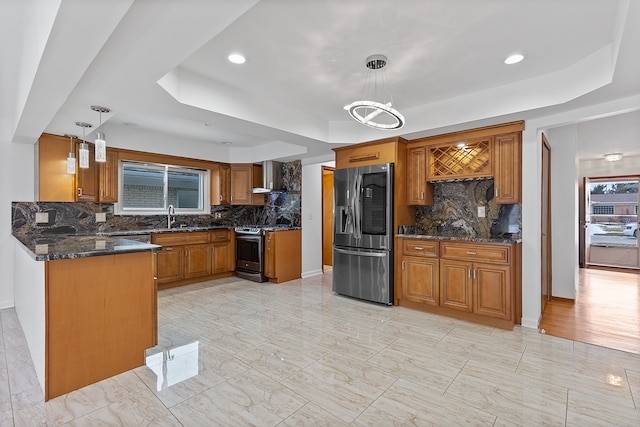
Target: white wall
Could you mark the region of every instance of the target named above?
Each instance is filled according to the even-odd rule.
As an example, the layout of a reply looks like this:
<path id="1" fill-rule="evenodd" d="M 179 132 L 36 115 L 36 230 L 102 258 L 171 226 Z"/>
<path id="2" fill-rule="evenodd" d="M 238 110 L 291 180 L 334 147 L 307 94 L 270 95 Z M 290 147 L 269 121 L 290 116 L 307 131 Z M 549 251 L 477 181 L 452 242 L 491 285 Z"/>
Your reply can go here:
<path id="1" fill-rule="evenodd" d="M 322 274 L 322 166 L 320 163 L 312 164 L 303 164 L 302 169 L 302 203 L 301 207 L 302 239 L 302 277 L 307 277 L 318 274 Z"/>
<path id="2" fill-rule="evenodd" d="M 577 152 L 577 124 L 549 129 L 545 134 L 551 148 L 551 184 L 552 236 L 552 296 L 574 299 L 578 277 L 578 229 L 579 225 L 578 210 L 578 181 Z"/>
<path id="3" fill-rule="evenodd" d="M 34 146 L 29 144 L 23 144 L 9 143 L 7 135 L 0 135 L 0 149 L 2 153 L 0 157 L 0 308 L 12 307 L 14 303 L 14 251 L 15 241 L 11 234 L 11 201 L 34 201 Z"/>

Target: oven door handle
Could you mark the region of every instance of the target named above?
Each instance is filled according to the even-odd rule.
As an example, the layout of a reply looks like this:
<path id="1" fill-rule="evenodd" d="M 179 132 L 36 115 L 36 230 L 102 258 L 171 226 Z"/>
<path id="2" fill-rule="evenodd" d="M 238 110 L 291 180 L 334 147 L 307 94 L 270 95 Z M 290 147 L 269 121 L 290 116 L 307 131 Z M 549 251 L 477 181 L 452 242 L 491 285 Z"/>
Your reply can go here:
<path id="1" fill-rule="evenodd" d="M 354 251 L 337 248 L 334 248 L 334 252 L 335 251 L 342 254 L 369 257 L 386 257 L 390 254 L 387 252 L 368 252 Z"/>

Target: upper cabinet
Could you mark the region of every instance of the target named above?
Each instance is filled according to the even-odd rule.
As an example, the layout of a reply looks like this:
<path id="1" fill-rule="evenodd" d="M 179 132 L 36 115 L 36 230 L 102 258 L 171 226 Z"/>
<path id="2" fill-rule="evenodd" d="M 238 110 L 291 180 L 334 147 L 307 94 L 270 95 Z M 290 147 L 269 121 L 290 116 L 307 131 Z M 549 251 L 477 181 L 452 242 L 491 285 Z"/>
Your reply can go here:
<path id="1" fill-rule="evenodd" d="M 98 170 L 99 167 L 95 161 L 95 152 L 94 145 L 90 143 L 87 143 L 89 150 L 89 168 L 83 168 L 77 167 L 76 170 L 77 180 L 76 178 L 77 186 L 77 201 L 90 202 L 98 202 L 98 187 L 99 183 Z M 76 158 L 80 158 L 79 153 L 76 151 Z"/>
<path id="2" fill-rule="evenodd" d="M 427 169 L 427 179 L 432 181 L 491 177 L 493 174 L 491 150 L 492 150 L 492 137 L 484 137 L 457 141 L 443 145 L 429 147 L 429 165 Z"/>
<path id="3" fill-rule="evenodd" d="M 262 187 L 262 166 L 251 164 L 232 164 L 230 168 L 231 174 L 231 205 L 264 205 L 264 194 L 253 194 L 251 188 Z"/>
<path id="4" fill-rule="evenodd" d="M 72 202 L 76 200 L 76 178 L 75 174 L 68 174 L 66 167 L 66 159 L 70 150 L 75 152 L 75 143 L 71 143 L 70 138 L 47 134 L 43 134 L 39 139 L 37 145 L 38 167 L 38 187 L 36 193 L 38 201 L 43 202 Z"/>
<path id="5" fill-rule="evenodd" d="M 522 152 L 521 132 L 524 128 L 524 122 L 520 121 L 419 139 L 411 141 L 408 145 L 407 156 L 407 205 L 426 205 L 433 204 L 433 191 L 430 187 L 430 182 L 475 179 L 494 178 L 494 201 L 499 204 L 514 204 L 521 203 L 521 174 Z"/>
<path id="6" fill-rule="evenodd" d="M 494 199 L 496 203 L 505 204 L 512 204 L 521 203 L 521 165 L 522 161 L 521 134 L 517 132 L 507 134 L 497 135 L 494 139 Z"/>
<path id="7" fill-rule="evenodd" d="M 217 163 L 212 166 L 211 173 L 211 205 L 231 205 L 231 167 L 229 164 Z"/>
<path id="8" fill-rule="evenodd" d="M 98 164 L 99 182 L 98 189 L 99 187 L 99 202 L 106 203 L 116 203 L 118 198 L 118 155 L 117 151 L 111 148 L 107 148 L 106 157 L 106 162 Z"/>
<path id="9" fill-rule="evenodd" d="M 407 150 L 407 205 L 433 205 L 433 184 L 427 183 L 426 170 L 427 160 L 427 149 L 423 146 L 411 148 Z"/>

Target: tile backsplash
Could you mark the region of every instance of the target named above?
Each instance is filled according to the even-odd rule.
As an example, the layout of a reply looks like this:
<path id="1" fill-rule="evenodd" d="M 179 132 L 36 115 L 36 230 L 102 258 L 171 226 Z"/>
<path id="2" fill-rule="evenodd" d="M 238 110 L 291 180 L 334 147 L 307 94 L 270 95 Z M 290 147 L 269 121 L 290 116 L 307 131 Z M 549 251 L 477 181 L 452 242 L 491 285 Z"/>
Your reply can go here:
<path id="1" fill-rule="evenodd" d="M 167 227 L 167 215 L 148 215 L 118 216 L 114 215 L 113 204 L 82 202 L 69 203 L 63 202 L 12 202 L 12 232 L 19 235 L 48 234 L 88 234 L 145 229 L 161 229 Z M 216 225 L 234 226 L 239 225 L 283 225 L 299 227 L 301 222 L 301 161 L 283 163 L 285 192 L 266 194 L 264 206 L 211 206 L 211 215 L 177 215 L 175 227 L 183 224 L 188 227 Z M 36 213 L 48 213 L 48 221 L 44 223 L 36 223 Z M 106 222 L 96 222 L 96 213 L 105 213 Z"/>
<path id="2" fill-rule="evenodd" d="M 520 205 L 500 205 L 494 202 L 493 198 L 494 190 L 494 183 L 492 179 L 434 183 L 434 206 L 421 206 L 416 208 L 416 226 L 418 234 L 441 235 L 476 238 L 486 238 L 497 235 L 506 234 L 519 234 L 521 227 Z M 478 217 L 478 207 L 484 207 L 484 217 Z M 506 221 L 511 221 L 510 226 L 496 227 Z M 515 220 L 513 213 L 517 213 Z"/>

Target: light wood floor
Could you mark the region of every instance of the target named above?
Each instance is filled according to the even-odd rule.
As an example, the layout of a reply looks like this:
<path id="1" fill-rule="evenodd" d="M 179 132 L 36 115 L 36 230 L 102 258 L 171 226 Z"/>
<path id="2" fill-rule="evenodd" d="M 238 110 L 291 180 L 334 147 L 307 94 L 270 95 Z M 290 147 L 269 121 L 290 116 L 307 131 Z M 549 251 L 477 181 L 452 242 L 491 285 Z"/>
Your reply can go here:
<path id="1" fill-rule="evenodd" d="M 579 283 L 575 302 L 553 300 L 547 303 L 540 326 L 547 334 L 614 349 L 640 354 L 640 273 L 631 270 L 617 271 L 589 268 L 581 269 L 579 273 Z"/>

